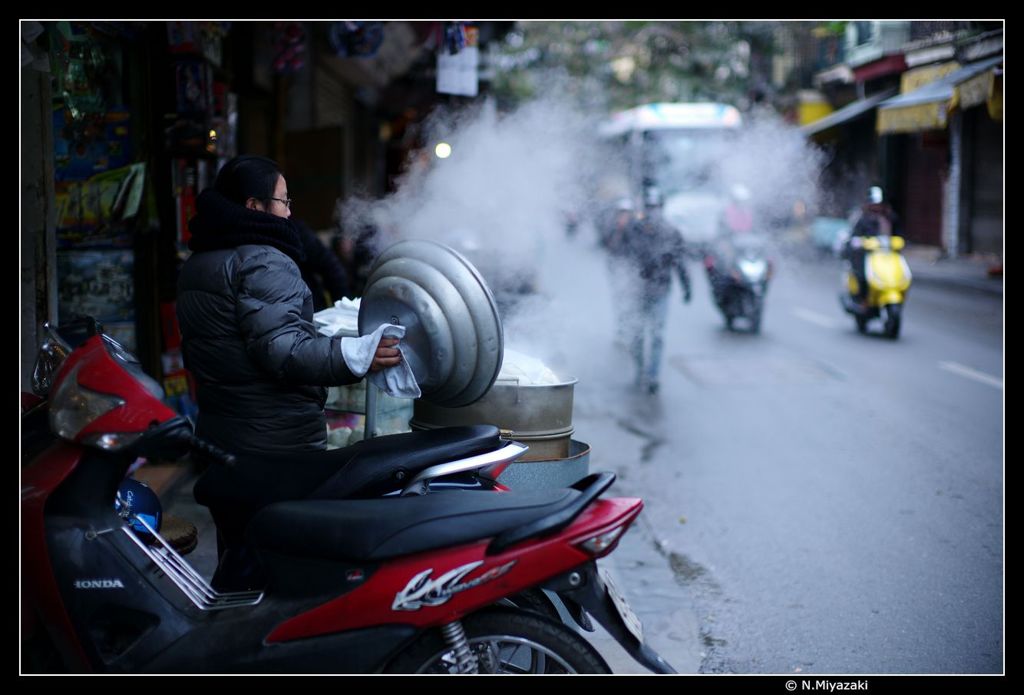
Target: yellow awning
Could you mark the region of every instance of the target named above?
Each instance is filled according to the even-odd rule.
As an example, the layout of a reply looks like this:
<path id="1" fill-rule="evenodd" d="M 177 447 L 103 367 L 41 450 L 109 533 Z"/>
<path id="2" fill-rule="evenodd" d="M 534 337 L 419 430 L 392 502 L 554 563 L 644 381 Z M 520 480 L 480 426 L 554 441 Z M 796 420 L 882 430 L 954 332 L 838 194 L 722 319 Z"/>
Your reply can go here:
<path id="1" fill-rule="evenodd" d="M 900 75 L 900 94 L 906 94 L 938 80 L 953 72 L 962 68 L 961 64 L 955 61 L 909 69 Z"/>
<path id="2" fill-rule="evenodd" d="M 1002 76 L 1000 75 L 995 78 L 993 89 L 993 93 L 987 102 L 988 113 L 993 120 L 1003 121 L 1003 95 Z"/>
<path id="3" fill-rule="evenodd" d="M 801 130 L 805 135 L 810 136 L 863 116 L 867 116 L 869 112 L 881 103 L 895 94 L 895 88 L 891 88 L 865 98 L 851 103 L 821 118 L 801 126 Z"/>
<path id="4" fill-rule="evenodd" d="M 797 108 L 798 124 L 803 126 L 821 119 L 833 112 L 832 107 L 826 102 L 810 102 L 808 103 L 800 103 Z"/>
<path id="5" fill-rule="evenodd" d="M 955 86 L 951 107 L 957 107 L 964 109 L 985 104 L 991 117 L 995 120 L 1002 120 L 1002 82 L 1001 73 L 997 70 L 991 70 L 971 78 Z"/>
<path id="6" fill-rule="evenodd" d="M 946 128 L 948 120 L 948 109 L 946 101 L 925 103 L 896 108 L 892 108 L 878 112 L 876 127 L 877 132 L 883 134 L 904 133 Z"/>
<path id="7" fill-rule="evenodd" d="M 990 112 L 993 108 L 994 84 L 994 71 L 1002 62 L 1002 56 L 997 56 L 953 71 L 918 88 L 890 99 L 879 105 L 876 122 L 876 131 L 880 134 L 894 134 L 947 128 L 949 112 L 957 108 L 965 109 L 988 102 Z M 1001 114 L 1001 98 L 998 108 Z"/>

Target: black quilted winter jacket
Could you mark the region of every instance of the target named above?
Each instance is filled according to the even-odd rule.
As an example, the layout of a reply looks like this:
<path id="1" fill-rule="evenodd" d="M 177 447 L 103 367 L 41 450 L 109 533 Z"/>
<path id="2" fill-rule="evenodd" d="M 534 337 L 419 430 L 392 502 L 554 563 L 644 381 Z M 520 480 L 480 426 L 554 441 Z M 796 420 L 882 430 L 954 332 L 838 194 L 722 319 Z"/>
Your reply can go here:
<path id="1" fill-rule="evenodd" d="M 196 434 L 235 453 L 285 453 L 326 448 L 325 387 L 358 382 L 343 360 L 339 339 L 320 336 L 312 323 L 313 299 L 295 262 L 304 258 L 293 226 L 288 220 L 233 204 L 209 189 L 197 198 L 197 215 L 190 222 L 192 254 L 182 268 L 178 282 L 177 312 L 181 330 L 184 361 L 196 380 L 199 411 Z"/>

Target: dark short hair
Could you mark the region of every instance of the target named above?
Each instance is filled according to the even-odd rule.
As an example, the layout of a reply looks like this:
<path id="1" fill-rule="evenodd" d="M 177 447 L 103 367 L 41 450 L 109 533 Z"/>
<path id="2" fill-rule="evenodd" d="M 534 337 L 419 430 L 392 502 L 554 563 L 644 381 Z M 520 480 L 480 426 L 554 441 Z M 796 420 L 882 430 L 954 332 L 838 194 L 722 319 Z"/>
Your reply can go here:
<path id="1" fill-rule="evenodd" d="M 273 196 L 278 177 L 282 175 L 278 164 L 269 158 L 253 155 L 241 155 L 229 160 L 219 171 L 214 183 L 214 189 L 233 202 L 244 205 L 250 197 L 263 201 L 269 200 Z"/>

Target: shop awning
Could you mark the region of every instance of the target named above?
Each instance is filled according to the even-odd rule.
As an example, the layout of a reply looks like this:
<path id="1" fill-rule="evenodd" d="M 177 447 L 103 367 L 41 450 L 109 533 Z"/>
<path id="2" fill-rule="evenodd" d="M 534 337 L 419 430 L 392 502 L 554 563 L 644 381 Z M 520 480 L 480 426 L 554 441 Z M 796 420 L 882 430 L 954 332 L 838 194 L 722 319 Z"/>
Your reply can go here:
<path id="1" fill-rule="evenodd" d="M 896 94 L 896 88 L 891 88 L 865 98 L 851 103 L 825 117 L 807 124 L 801 127 L 801 132 L 805 135 L 809 136 L 854 119 L 867 113 L 880 103 Z"/>
<path id="2" fill-rule="evenodd" d="M 903 133 L 937 129 L 944 129 L 947 125 L 949 113 L 956 108 L 967 108 L 985 103 L 994 96 L 995 70 L 1003 61 L 1002 55 L 963 67 L 917 89 L 891 98 L 879 105 L 876 129 L 879 134 Z"/>

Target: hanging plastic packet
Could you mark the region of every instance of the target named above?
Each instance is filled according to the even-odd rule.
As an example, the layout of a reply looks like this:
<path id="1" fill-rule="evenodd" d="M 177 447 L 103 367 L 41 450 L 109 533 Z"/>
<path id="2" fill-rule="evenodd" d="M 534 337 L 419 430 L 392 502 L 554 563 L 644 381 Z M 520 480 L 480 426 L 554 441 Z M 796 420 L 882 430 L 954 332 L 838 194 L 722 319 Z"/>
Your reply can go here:
<path id="1" fill-rule="evenodd" d="M 464 24 L 459 22 L 451 22 L 446 24 L 445 29 L 445 45 L 449 54 L 453 55 L 459 53 L 466 44 L 466 36 Z"/>

